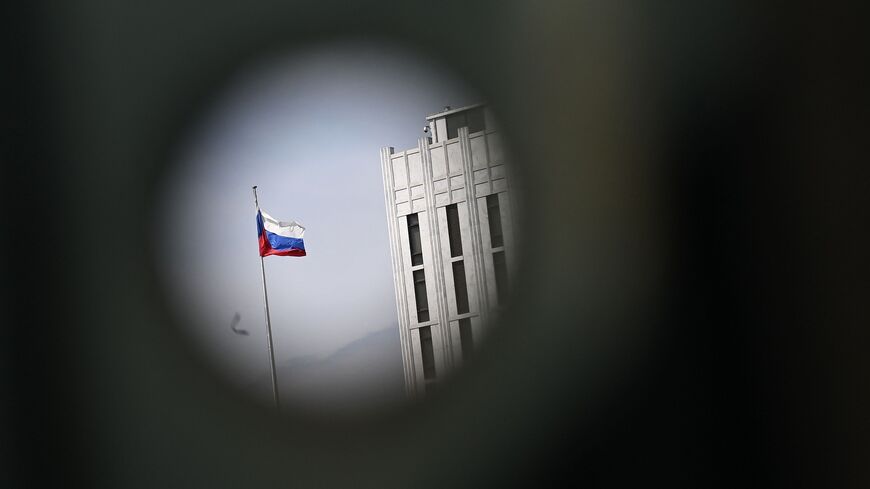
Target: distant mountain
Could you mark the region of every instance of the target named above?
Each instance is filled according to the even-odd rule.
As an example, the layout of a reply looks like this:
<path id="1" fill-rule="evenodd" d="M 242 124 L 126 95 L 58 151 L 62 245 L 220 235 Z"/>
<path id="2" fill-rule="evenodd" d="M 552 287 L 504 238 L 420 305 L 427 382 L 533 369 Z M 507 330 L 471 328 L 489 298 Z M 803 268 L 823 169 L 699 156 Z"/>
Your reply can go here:
<path id="1" fill-rule="evenodd" d="M 320 411 L 355 413 L 397 403 L 404 400 L 404 381 L 398 327 L 393 326 L 369 334 L 348 344 L 326 357 L 305 356 L 291 358 L 276 367 L 280 388 L 282 403 L 286 405 L 291 403 L 302 408 Z M 258 392 L 271 397 L 271 381 L 267 372 L 251 386 Z"/>

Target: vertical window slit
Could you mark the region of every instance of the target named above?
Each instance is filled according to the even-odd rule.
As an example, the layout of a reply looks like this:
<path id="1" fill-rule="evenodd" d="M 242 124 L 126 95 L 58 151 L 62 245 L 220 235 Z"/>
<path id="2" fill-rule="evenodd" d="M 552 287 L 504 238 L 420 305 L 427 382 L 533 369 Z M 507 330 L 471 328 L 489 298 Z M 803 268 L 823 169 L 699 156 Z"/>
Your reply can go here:
<path id="1" fill-rule="evenodd" d="M 407 216 L 408 231 L 412 266 L 421 265 L 423 264 L 423 258 L 422 247 L 419 224 L 418 214 L 414 213 Z"/>
<path id="2" fill-rule="evenodd" d="M 446 207 L 446 212 L 448 228 L 448 234 L 451 257 L 457 257 L 463 255 L 459 218 L 457 204 L 451 204 Z"/>
<path id="3" fill-rule="evenodd" d="M 499 205 L 498 194 L 492 194 L 486 197 L 487 201 L 488 218 L 490 231 L 491 245 L 494 248 L 503 246 L 504 244 L 501 218 Z"/>
<path id="4" fill-rule="evenodd" d="M 431 332 L 431 327 L 425 327 L 419 328 L 420 339 L 424 378 L 426 380 L 434 379 L 436 374 L 435 369 L 434 351 Z"/>
<path id="5" fill-rule="evenodd" d="M 457 311 L 458 314 L 469 313 L 469 302 L 467 289 L 466 276 L 464 266 L 464 262 L 460 260 L 452 263 L 453 274 Z"/>
<path id="6" fill-rule="evenodd" d="M 417 270 L 413 272 L 415 296 L 417 311 L 418 323 L 429 321 L 430 318 L 428 306 L 428 300 L 426 288 L 425 275 L 423 270 Z"/>
<path id="7" fill-rule="evenodd" d="M 471 319 L 469 318 L 459 319 L 459 327 L 462 356 L 463 360 L 468 360 L 471 358 L 473 350 L 473 341 L 471 325 Z"/>

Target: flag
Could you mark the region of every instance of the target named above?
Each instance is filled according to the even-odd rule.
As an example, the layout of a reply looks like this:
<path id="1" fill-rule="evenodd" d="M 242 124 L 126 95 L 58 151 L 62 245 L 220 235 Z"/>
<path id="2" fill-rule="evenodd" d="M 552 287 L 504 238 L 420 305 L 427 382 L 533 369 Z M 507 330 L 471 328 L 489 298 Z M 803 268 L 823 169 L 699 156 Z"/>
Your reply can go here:
<path id="1" fill-rule="evenodd" d="M 281 256 L 305 256 L 306 252 L 304 247 L 303 238 L 305 228 L 295 221 L 285 222 L 277 220 L 266 213 L 258 209 L 257 218 L 257 224 L 260 256 L 276 255 Z"/>

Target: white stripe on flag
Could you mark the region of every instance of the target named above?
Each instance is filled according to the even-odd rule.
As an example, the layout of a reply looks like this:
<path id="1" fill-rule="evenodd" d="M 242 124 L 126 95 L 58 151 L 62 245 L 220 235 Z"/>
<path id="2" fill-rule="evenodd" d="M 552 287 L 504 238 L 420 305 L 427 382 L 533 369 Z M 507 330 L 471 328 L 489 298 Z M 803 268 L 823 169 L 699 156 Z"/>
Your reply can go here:
<path id="1" fill-rule="evenodd" d="M 303 238 L 305 228 L 297 222 L 293 221 L 286 222 L 278 220 L 269 215 L 264 211 L 260 210 L 263 217 L 263 221 L 265 229 L 270 232 L 278 235 L 290 238 Z"/>

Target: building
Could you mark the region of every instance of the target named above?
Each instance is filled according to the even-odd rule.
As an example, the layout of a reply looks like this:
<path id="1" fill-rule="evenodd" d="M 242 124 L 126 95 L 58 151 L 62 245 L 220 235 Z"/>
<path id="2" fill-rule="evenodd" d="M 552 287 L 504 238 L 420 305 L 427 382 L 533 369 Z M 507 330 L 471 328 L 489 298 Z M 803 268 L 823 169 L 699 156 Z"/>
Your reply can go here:
<path id="1" fill-rule="evenodd" d="M 427 137 L 420 138 L 417 147 L 397 152 L 391 146 L 381 149 L 381 158 L 403 360 L 406 390 L 410 397 L 419 397 L 432 390 L 437 382 L 468 360 L 486 333 L 487 319 L 506 301 L 511 266 L 516 252 L 513 234 L 513 217 L 509 177 L 500 133 L 495 130 L 491 113 L 486 106 L 480 104 L 428 115 Z"/>

